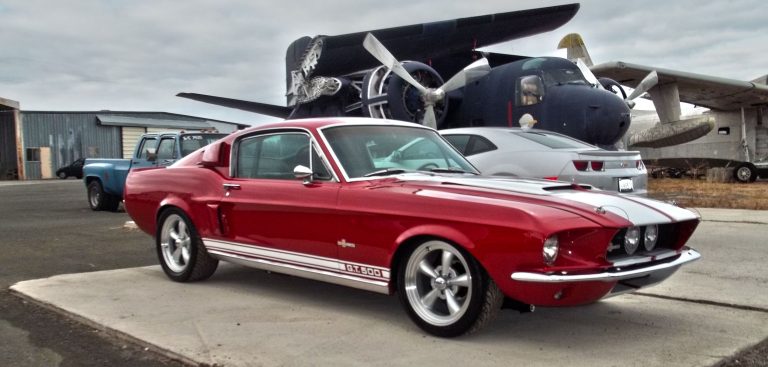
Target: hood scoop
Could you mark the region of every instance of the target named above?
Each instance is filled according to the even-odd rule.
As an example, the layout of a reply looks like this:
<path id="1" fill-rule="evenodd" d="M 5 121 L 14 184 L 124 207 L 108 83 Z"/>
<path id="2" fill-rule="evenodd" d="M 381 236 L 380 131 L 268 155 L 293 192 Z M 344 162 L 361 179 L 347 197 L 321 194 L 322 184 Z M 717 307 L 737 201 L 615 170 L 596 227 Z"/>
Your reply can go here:
<path id="1" fill-rule="evenodd" d="M 575 190 L 592 190 L 593 187 L 589 185 L 572 183 L 574 184 L 561 185 L 555 186 L 551 186 L 543 187 L 543 190 L 548 191 L 552 191 Z"/>

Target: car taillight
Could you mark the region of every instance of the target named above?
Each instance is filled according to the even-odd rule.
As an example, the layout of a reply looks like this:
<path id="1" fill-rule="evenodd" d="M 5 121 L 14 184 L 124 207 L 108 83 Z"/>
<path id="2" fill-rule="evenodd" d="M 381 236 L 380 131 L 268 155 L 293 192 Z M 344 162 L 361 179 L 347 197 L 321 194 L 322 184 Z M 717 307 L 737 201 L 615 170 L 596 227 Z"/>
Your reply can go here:
<path id="1" fill-rule="evenodd" d="M 589 161 L 580 161 L 574 160 L 573 163 L 575 167 L 578 171 L 586 171 L 588 167 L 589 163 Z"/>
<path id="2" fill-rule="evenodd" d="M 557 181 L 558 179 L 558 177 L 554 176 L 550 176 L 552 177 L 544 177 L 542 178 L 546 180 Z"/>
<path id="3" fill-rule="evenodd" d="M 644 164 L 642 160 L 637 160 L 636 163 L 636 167 L 638 170 L 642 170 L 644 168 Z"/>
<path id="4" fill-rule="evenodd" d="M 604 166 L 604 162 L 602 161 L 591 161 L 591 167 L 593 171 L 602 171 Z"/>

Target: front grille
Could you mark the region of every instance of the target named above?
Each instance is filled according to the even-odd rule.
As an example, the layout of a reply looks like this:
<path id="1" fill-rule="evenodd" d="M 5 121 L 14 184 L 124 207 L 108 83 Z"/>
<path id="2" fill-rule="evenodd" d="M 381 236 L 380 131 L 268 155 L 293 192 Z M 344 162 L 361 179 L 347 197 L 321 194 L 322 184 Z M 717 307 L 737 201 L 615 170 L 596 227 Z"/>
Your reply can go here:
<path id="1" fill-rule="evenodd" d="M 636 251 L 630 256 L 625 249 L 624 242 L 627 231 L 627 228 L 621 230 L 615 235 L 610 244 L 606 255 L 606 259 L 611 262 L 623 261 L 629 258 L 640 257 L 656 256 L 674 249 L 676 240 L 675 231 L 675 224 L 660 224 L 657 243 L 651 251 L 645 249 L 643 241 L 644 241 L 645 227 L 641 227 L 640 242 Z"/>

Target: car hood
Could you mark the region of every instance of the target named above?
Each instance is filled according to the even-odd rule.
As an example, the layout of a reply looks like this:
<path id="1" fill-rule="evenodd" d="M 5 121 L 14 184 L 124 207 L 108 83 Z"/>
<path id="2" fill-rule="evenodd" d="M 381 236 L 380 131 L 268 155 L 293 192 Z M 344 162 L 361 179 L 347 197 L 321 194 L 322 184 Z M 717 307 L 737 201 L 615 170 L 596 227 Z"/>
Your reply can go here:
<path id="1" fill-rule="evenodd" d="M 421 189 L 417 194 L 459 200 L 455 194 L 506 200 L 510 202 L 520 201 L 553 207 L 576 213 L 599 222 L 604 213 L 609 213 L 624 219 L 637 226 L 678 222 L 700 218 L 697 214 L 689 210 L 666 203 L 650 199 L 595 189 L 587 185 L 578 185 L 561 182 L 543 180 L 487 177 L 480 176 L 468 177 L 434 175 L 430 176 L 417 174 L 411 175 L 406 174 L 397 176 L 395 183 Z"/>

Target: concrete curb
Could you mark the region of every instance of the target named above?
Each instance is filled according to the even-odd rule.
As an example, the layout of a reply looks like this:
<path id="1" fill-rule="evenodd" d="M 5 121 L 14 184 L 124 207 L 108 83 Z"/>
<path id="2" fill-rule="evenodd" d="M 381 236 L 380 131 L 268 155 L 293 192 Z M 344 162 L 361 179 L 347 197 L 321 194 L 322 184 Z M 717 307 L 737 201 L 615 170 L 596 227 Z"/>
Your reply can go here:
<path id="1" fill-rule="evenodd" d="M 705 208 L 688 208 L 691 210 L 698 213 L 701 217 L 703 221 L 740 223 L 759 224 L 764 224 L 768 225 L 768 210 L 757 210 L 735 209 Z"/>

